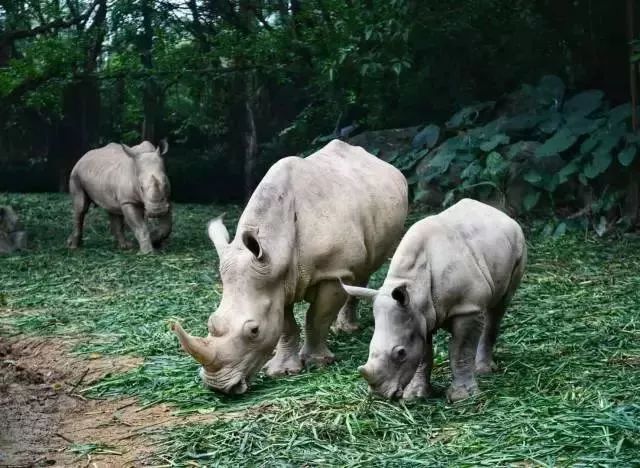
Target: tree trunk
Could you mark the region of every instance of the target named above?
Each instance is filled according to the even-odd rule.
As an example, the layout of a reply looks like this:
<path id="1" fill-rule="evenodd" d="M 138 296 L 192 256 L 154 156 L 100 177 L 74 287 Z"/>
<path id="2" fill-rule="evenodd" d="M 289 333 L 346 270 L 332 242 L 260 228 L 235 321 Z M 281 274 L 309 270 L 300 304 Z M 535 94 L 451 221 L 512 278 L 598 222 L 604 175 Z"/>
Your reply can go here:
<path id="1" fill-rule="evenodd" d="M 257 135 L 254 114 L 252 107 L 252 101 L 250 93 L 251 89 L 247 89 L 244 107 L 245 111 L 244 147 L 244 170 L 245 196 L 248 201 L 255 187 L 255 170 L 257 159 Z M 247 88 L 250 86 L 250 80 L 247 80 L 248 84 Z"/>
<path id="2" fill-rule="evenodd" d="M 145 81 L 143 92 L 143 112 L 142 139 L 157 143 L 158 123 L 158 118 L 160 113 L 159 106 L 160 102 L 159 97 L 160 91 L 154 78 L 151 74 L 153 67 L 153 16 L 154 0 L 142 0 L 141 5 L 143 25 L 143 30 L 140 43 L 141 64 L 149 74 Z"/>
<path id="3" fill-rule="evenodd" d="M 100 90 L 98 81 L 94 74 L 98 67 L 98 60 L 101 53 L 106 32 L 105 25 L 107 10 L 107 0 L 100 0 L 91 25 L 79 34 L 84 34 L 88 37 L 85 59 L 82 69 L 77 72 L 78 80 L 69 84 L 64 92 L 63 101 L 63 120 L 57 133 L 57 141 L 52 146 L 52 157 L 57 161 L 56 166 L 58 177 L 58 190 L 64 192 L 68 190 L 68 176 L 75 162 L 85 153 L 97 144 L 99 138 L 100 110 Z"/>

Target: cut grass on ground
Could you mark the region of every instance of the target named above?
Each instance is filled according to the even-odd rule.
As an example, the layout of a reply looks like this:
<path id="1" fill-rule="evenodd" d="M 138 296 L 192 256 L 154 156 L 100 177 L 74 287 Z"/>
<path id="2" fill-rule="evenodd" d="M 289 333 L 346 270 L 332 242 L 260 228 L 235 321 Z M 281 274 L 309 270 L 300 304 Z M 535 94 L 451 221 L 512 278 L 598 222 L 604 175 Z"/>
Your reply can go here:
<path id="1" fill-rule="evenodd" d="M 23 334 L 76 335 L 86 339 L 76 352 L 142 356 L 145 365 L 128 373 L 109 376 L 86 391 L 89 397 L 137 396 L 145 406 L 170 402 L 182 412 L 234 412 L 234 417 L 157 432 L 157 461 L 181 466 L 194 462 L 205 465 L 309 465 L 370 466 L 443 465 L 464 466 L 509 464 L 639 466 L 640 450 L 640 239 L 634 236 L 602 241 L 573 235 L 554 240 L 531 236 L 528 274 L 507 315 L 497 351 L 500 372 L 481 381 L 482 394 L 468 401 L 448 406 L 442 396 L 408 405 L 369 399 L 355 368 L 365 361 L 373 324 L 369 305 L 360 306 L 362 332 L 351 336 L 331 336 L 331 346 L 340 361 L 332 367 L 278 380 L 259 377 L 248 395 L 227 398 L 203 389 L 196 378 L 197 363 L 183 353 L 167 326 L 167 319 L 178 316 L 189 330 L 203 336 L 207 318 L 222 297 L 215 253 L 204 233 L 206 221 L 225 210 L 230 228 L 237 220 L 239 207 L 177 205 L 174 234 L 166 252 L 153 257 L 118 251 L 109 233 L 106 214 L 93 209 L 88 218 L 84 249 L 69 253 L 64 244 L 70 228 L 70 207 L 66 195 L 37 195 L 0 195 L 0 204 L 11 202 L 24 220 L 32 238 L 32 251 L 0 259 L 0 293 L 10 308 L 40 311 L 0 317 L 0 324 Z M 436 367 L 432 380 L 441 394 L 449 382 L 445 333 L 440 333 L 436 345 Z M 387 267 L 377 273 L 371 283 L 379 285 Z"/>

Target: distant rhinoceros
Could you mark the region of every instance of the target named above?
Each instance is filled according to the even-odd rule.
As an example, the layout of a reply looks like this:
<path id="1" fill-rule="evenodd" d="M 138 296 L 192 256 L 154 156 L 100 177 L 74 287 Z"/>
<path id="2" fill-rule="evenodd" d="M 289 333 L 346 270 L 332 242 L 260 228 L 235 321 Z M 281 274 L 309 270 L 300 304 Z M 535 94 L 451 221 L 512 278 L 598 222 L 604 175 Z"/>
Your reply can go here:
<path id="1" fill-rule="evenodd" d="M 414 224 L 403 237 L 392 259 L 387 276 L 380 290 L 344 285 L 351 296 L 372 298 L 375 326 L 367 363 L 358 369 L 369 385 L 371 390 L 387 398 L 414 398 L 428 395 L 430 391 L 430 377 L 433 359 L 432 336 L 438 328 L 444 327 L 452 333 L 449 352 L 453 381 L 446 394 L 452 402 L 468 397 L 477 390 L 475 373 L 490 373 L 494 366 L 493 350 L 499 330 L 499 325 L 509 303 L 522 278 L 526 262 L 526 245 L 522 230 L 515 221 L 499 210 L 474 200 L 464 199 L 438 215 L 428 217 Z"/>
<path id="2" fill-rule="evenodd" d="M 159 246 L 170 235 L 172 227 L 170 197 L 170 185 L 166 174 L 162 156 L 169 150 L 165 140 L 157 148 L 145 140 L 140 144 L 130 148 L 125 145 L 111 143 L 104 147 L 87 152 L 76 164 L 71 172 L 69 187 L 73 205 L 74 217 L 74 229 L 67 242 L 70 249 L 81 246 L 84 218 L 91 202 L 105 209 L 109 214 L 111 231 L 121 248 L 130 248 L 134 246 L 125 239 L 123 220 L 127 223 L 137 239 L 141 253 L 151 253 L 154 246 Z M 153 229 L 149 229 L 146 220 L 153 220 L 156 225 Z"/>
<path id="3" fill-rule="evenodd" d="M 406 179 L 398 170 L 360 148 L 335 140 L 307 158 L 287 157 L 274 164 L 257 187 L 240 218 L 234 240 L 229 244 L 229 235 L 220 217 L 209 223 L 208 233 L 218 253 L 224 294 L 218 308 L 209 318 L 207 338 L 191 337 L 176 322 L 172 326 L 184 349 L 203 365 L 200 374 L 205 386 L 227 393 L 238 394 L 246 391 L 251 378 L 266 363 L 266 374 L 272 376 L 299 372 L 304 364 L 328 364 L 335 358 L 327 346 L 328 329 L 338 313 L 349 315 L 355 306 L 341 288 L 339 279 L 344 277 L 355 284 L 366 285 L 369 277 L 391 254 L 402 234 L 408 207 Z M 299 329 L 293 314 L 293 305 L 303 299 L 311 303 L 306 315 L 304 346 L 299 347 Z"/>

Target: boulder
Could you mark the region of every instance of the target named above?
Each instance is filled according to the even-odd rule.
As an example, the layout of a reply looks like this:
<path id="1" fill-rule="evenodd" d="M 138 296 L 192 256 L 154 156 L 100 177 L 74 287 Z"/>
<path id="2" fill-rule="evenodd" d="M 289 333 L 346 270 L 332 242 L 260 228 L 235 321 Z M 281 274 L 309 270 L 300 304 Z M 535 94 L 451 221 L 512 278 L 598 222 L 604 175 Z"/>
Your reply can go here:
<path id="1" fill-rule="evenodd" d="M 346 140 L 349 144 L 362 147 L 367 151 L 386 161 L 394 157 L 398 154 L 406 152 L 412 149 L 412 142 L 422 127 L 420 126 L 372 131 L 366 131 Z"/>
<path id="2" fill-rule="evenodd" d="M 22 250 L 27 248 L 27 234 L 23 227 L 23 226 L 13 208 L 7 205 L 3 206 L 0 205 L 0 254 L 6 254 L 14 252 L 16 250 Z"/>

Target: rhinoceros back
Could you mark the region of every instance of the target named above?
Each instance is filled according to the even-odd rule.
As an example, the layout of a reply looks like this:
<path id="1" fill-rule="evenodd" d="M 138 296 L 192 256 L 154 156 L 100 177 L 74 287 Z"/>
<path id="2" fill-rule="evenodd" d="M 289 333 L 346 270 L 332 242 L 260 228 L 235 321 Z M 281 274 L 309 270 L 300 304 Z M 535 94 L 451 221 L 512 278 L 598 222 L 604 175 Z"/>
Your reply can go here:
<path id="1" fill-rule="evenodd" d="M 70 183 L 79 184 L 93 202 L 110 212 L 117 213 L 121 212 L 120 206 L 124 203 L 140 203 L 139 197 L 136 190 L 135 170 L 133 161 L 125 154 L 120 145 L 111 143 L 103 147 L 89 151 L 78 161 L 71 172 Z M 149 142 L 144 142 L 131 149 L 138 152 L 152 146 Z"/>
<path id="2" fill-rule="evenodd" d="M 284 236 L 295 231 L 296 266 L 298 270 L 296 296 L 303 294 L 307 287 L 324 279 L 339 278 L 350 280 L 367 277 L 391 255 L 402 234 L 408 206 L 406 179 L 397 169 L 360 148 L 335 140 L 307 158 L 291 157 L 282 159 L 271 168 L 256 189 L 239 222 L 239 230 L 243 225 L 259 227 L 260 232 L 269 232 L 268 237 Z M 277 207 L 282 197 L 290 199 L 286 209 L 280 211 Z M 288 251 L 278 255 L 291 255 Z"/>

